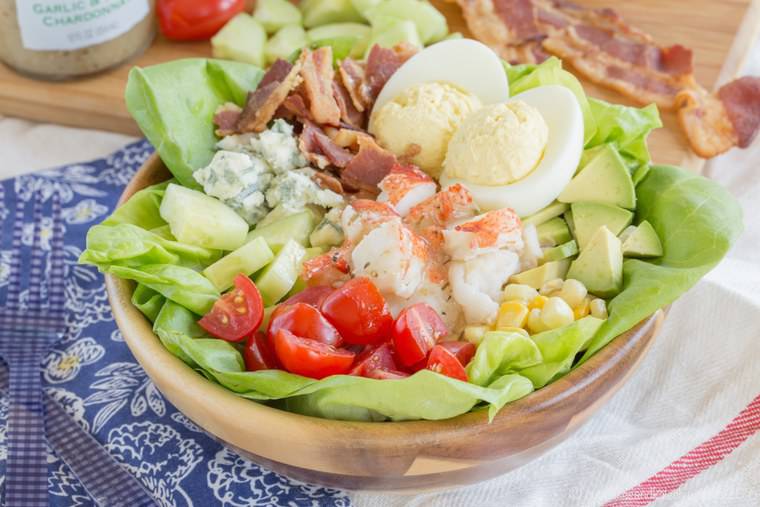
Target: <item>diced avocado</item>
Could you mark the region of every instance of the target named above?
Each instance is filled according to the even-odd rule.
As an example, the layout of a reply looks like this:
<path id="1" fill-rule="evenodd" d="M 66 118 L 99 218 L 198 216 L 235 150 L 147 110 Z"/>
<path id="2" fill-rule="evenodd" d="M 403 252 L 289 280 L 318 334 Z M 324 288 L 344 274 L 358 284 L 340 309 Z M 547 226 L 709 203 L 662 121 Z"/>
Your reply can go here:
<path id="1" fill-rule="evenodd" d="M 271 249 L 276 252 L 280 251 L 288 241 L 292 240 L 303 246 L 308 246 L 309 236 L 314 228 L 316 221 L 311 212 L 307 211 L 303 211 L 296 214 L 288 216 L 264 226 L 259 225 L 247 235 L 247 241 L 251 241 L 258 237 L 264 238 Z"/>
<path id="2" fill-rule="evenodd" d="M 267 266 L 256 276 L 254 280 L 262 296 L 263 302 L 267 306 L 277 303 L 282 298 L 292 289 L 300 273 L 305 250 L 303 246 L 291 239 L 282 248 L 271 263 Z"/>
<path id="3" fill-rule="evenodd" d="M 423 44 L 427 44 L 441 40 L 448 34 L 448 28 L 445 16 L 429 3 L 425 1 L 415 0 L 383 0 L 365 14 L 374 28 L 377 19 L 386 17 L 412 21 L 415 25 L 420 39 Z"/>
<path id="4" fill-rule="evenodd" d="M 299 9 L 294 5 L 286 0 L 257 0 L 255 9 L 252 17 L 261 24 L 268 34 L 275 33 L 283 27 L 289 25 L 300 25 L 302 21 L 302 15 Z"/>
<path id="5" fill-rule="evenodd" d="M 305 253 L 301 263 L 301 267 L 307 261 L 316 257 L 322 254 L 326 251 L 324 248 L 318 247 L 305 248 Z M 300 292 L 306 288 L 306 282 L 301 278 L 299 270 L 299 275 L 292 289 L 288 292 L 287 297 L 289 297 L 299 292 Z"/>
<path id="6" fill-rule="evenodd" d="M 621 241 L 603 225 L 594 234 L 584 250 L 582 248 L 580 255 L 570 266 L 567 277 L 578 280 L 584 284 L 590 293 L 600 297 L 612 297 L 621 291 L 623 278 L 622 273 L 623 258 Z"/>
<path id="7" fill-rule="evenodd" d="M 554 261 L 570 258 L 578 254 L 579 250 L 575 240 L 571 240 L 556 247 L 544 249 L 543 254 L 543 263 Z"/>
<path id="8" fill-rule="evenodd" d="M 510 278 L 510 283 L 516 283 L 530 286 L 536 289 L 540 289 L 545 282 L 558 278 L 564 279 L 570 264 L 568 259 L 547 262 L 537 267 L 520 273 L 515 275 Z"/>
<path id="9" fill-rule="evenodd" d="M 288 59 L 293 52 L 298 51 L 307 45 L 307 38 L 306 33 L 301 25 L 288 25 L 283 27 L 268 40 L 265 49 L 266 58 L 268 63 L 271 63 L 278 59 Z"/>
<path id="10" fill-rule="evenodd" d="M 642 164 L 635 170 L 632 176 L 632 180 L 634 185 L 638 185 L 646 176 L 650 172 L 651 166 L 648 164 Z"/>
<path id="11" fill-rule="evenodd" d="M 307 0 L 300 3 L 300 8 L 303 14 L 303 23 L 306 28 L 312 28 L 318 26 L 332 23 L 347 22 L 361 22 L 363 18 L 352 4 L 351 0 Z"/>
<path id="12" fill-rule="evenodd" d="M 629 257 L 658 257 L 664 254 L 662 244 L 657 233 L 649 222 L 644 220 L 637 226 L 627 228 L 620 237 L 622 244 L 623 255 Z"/>
<path id="13" fill-rule="evenodd" d="M 233 285 L 233 280 L 237 274 L 242 273 L 248 276 L 252 274 L 265 266 L 274 258 L 274 254 L 262 237 L 258 237 L 249 242 L 210 265 L 203 271 L 203 275 L 211 281 L 221 293 Z"/>
<path id="14" fill-rule="evenodd" d="M 211 39 L 212 53 L 215 58 L 228 59 L 264 67 L 265 63 L 266 32 L 261 24 L 251 16 L 245 13 L 240 13 L 233 18 Z"/>
<path id="15" fill-rule="evenodd" d="M 574 224 L 574 235 L 581 251 L 583 250 L 593 235 L 598 230 L 600 226 L 604 225 L 616 236 L 622 232 L 633 221 L 633 213 L 620 207 L 598 203 L 581 202 L 572 204 L 572 213 Z"/>
<path id="16" fill-rule="evenodd" d="M 585 168 L 585 166 L 599 154 L 602 150 L 606 149 L 606 145 L 602 144 L 589 149 L 583 150 L 581 158 L 578 167 L 576 171 L 576 174 Z"/>
<path id="17" fill-rule="evenodd" d="M 559 217 L 555 217 L 537 226 L 536 229 L 540 245 L 544 247 L 549 246 L 549 247 L 558 245 L 566 242 L 572 239 L 566 221 Z"/>
<path id="18" fill-rule="evenodd" d="M 533 224 L 537 226 L 563 214 L 571 207 L 568 204 L 555 201 L 551 204 L 535 213 L 522 219 L 523 224 Z"/>
<path id="19" fill-rule="evenodd" d="M 424 47 L 417 31 L 416 25 L 412 21 L 389 17 L 383 17 L 382 20 L 376 18 L 372 30 L 372 34 L 367 47 L 367 53 L 376 44 L 382 47 L 391 48 L 400 43 L 405 42 L 419 48 Z"/>
<path id="20" fill-rule="evenodd" d="M 368 25 L 357 23 L 334 23 L 313 28 L 307 32 L 307 39 L 309 43 L 315 43 L 319 41 L 338 39 L 342 40 L 347 39 L 352 40 L 348 54 L 358 57 L 364 54 L 371 35 L 371 29 Z"/>
<path id="21" fill-rule="evenodd" d="M 180 242 L 208 248 L 224 250 L 233 250 L 245 243 L 248 230 L 248 223 L 234 211 L 220 201 L 201 192 L 174 184 L 170 184 L 167 188 L 159 209 L 160 216 L 169 224 L 173 236 Z"/>
<path id="22" fill-rule="evenodd" d="M 615 148 L 609 145 L 605 145 L 604 149 L 600 149 L 598 153 L 570 182 L 558 197 L 559 202 L 573 203 L 583 201 L 604 203 L 634 210 L 636 203 L 635 188 L 628 169 Z"/>

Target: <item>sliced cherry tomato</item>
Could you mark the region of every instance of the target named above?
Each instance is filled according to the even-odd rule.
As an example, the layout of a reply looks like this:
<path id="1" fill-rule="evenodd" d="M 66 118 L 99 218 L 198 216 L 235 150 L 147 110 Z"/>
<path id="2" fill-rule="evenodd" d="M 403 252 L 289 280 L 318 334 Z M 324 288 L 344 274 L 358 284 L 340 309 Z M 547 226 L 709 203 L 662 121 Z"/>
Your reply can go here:
<path id="1" fill-rule="evenodd" d="M 314 340 L 338 347 L 342 342 L 341 336 L 332 324 L 314 307 L 305 303 L 297 303 L 290 305 L 278 307 L 270 321 L 267 333 L 271 341 L 279 329 L 286 329 L 297 336 Z"/>
<path id="2" fill-rule="evenodd" d="M 382 380 L 396 380 L 405 378 L 410 376 L 410 374 L 396 370 L 377 369 L 368 373 L 365 377 L 372 378 Z"/>
<path id="3" fill-rule="evenodd" d="M 240 341 L 257 329 L 263 320 L 263 302 L 260 292 L 248 276 L 241 273 L 235 277 L 234 282 L 235 287 L 216 301 L 211 310 L 198 321 L 199 325 L 213 336 L 229 341 L 235 342 Z"/>
<path id="4" fill-rule="evenodd" d="M 463 381 L 467 382 L 467 375 L 463 366 L 455 356 L 447 349 L 440 345 L 436 345 L 431 351 L 428 358 L 427 369 L 431 370 L 446 376 Z"/>
<path id="5" fill-rule="evenodd" d="M 473 357 L 476 351 L 476 347 L 472 343 L 464 341 L 450 341 L 448 342 L 441 342 L 440 345 L 447 349 L 450 352 L 458 359 L 463 366 L 467 366 Z"/>
<path id="6" fill-rule="evenodd" d="M 356 355 L 352 352 L 310 339 L 297 336 L 286 329 L 279 329 L 274 336 L 275 351 L 278 359 L 284 368 L 289 372 L 317 379 L 323 378 L 327 376 L 348 373 Z"/>
<path id="7" fill-rule="evenodd" d="M 427 367 L 427 357 L 422 360 L 421 361 L 410 366 L 404 367 L 404 371 L 409 372 L 407 373 L 413 374 Z"/>
<path id="8" fill-rule="evenodd" d="M 316 308 L 320 308 L 321 304 L 334 289 L 327 286 L 316 286 L 312 287 L 309 287 L 300 292 L 299 292 L 292 296 L 282 303 L 282 305 L 288 305 L 298 303 L 305 303 L 315 307 Z"/>
<path id="9" fill-rule="evenodd" d="M 359 376 L 372 377 L 372 373 L 376 370 L 394 371 L 398 369 L 394 356 L 392 348 L 389 343 L 384 343 L 376 347 L 369 346 L 357 357 L 355 365 L 349 374 Z"/>
<path id="10" fill-rule="evenodd" d="M 208 39 L 218 32 L 230 19 L 245 9 L 245 0 L 157 0 L 157 12 L 160 29 L 167 38 L 178 40 L 197 40 Z"/>
<path id="11" fill-rule="evenodd" d="M 354 344 L 372 344 L 380 342 L 390 337 L 393 324 L 393 319 L 385 299 L 374 284 L 367 277 L 360 277 L 348 281 L 342 286 L 331 293 L 323 302 L 321 308 L 323 314 L 336 328 L 347 343 Z"/>
<path id="12" fill-rule="evenodd" d="M 254 371 L 270 369 L 276 369 L 279 365 L 275 354 L 264 332 L 257 331 L 247 339 L 243 353 L 246 370 L 250 371 Z"/>
<path id="13" fill-rule="evenodd" d="M 447 335 L 448 331 L 443 321 L 436 311 L 426 303 L 417 303 L 401 310 L 393 326 L 393 331 L 392 335 L 396 353 L 400 363 L 405 366 L 410 366 L 424 360 L 439 340 Z"/>

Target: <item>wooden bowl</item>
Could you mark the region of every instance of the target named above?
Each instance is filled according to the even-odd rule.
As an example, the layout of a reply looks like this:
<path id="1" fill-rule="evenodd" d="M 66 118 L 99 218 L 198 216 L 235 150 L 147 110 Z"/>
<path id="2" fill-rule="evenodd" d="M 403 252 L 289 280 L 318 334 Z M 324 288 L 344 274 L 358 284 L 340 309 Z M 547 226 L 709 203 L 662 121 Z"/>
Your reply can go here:
<path id="1" fill-rule="evenodd" d="M 468 484 L 491 478 L 527 463 L 568 437 L 620 388 L 644 356 L 663 319 L 663 311 L 658 312 L 609 344 L 584 364 L 550 385 L 506 406 L 489 425 L 485 411 L 472 412 L 444 421 L 379 422 L 353 422 L 329 420 L 294 414 L 241 398 L 204 378 L 166 350 L 152 331 L 150 322 L 130 303 L 133 284 L 107 274 L 106 284 L 115 319 L 134 356 L 167 399 L 208 433 L 253 461 L 295 479 L 347 489 L 404 490 L 424 490 Z M 155 154 L 147 161 L 124 191 L 120 204 L 141 188 L 168 179 L 169 173 Z"/>

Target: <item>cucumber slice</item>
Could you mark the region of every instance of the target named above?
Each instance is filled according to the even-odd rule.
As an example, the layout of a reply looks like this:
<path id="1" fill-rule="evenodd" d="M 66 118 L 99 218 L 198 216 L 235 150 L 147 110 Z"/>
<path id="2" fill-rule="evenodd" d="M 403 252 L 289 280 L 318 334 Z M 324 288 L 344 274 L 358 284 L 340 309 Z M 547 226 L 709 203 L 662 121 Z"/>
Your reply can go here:
<path id="1" fill-rule="evenodd" d="M 305 254 L 301 262 L 301 267 L 307 261 L 316 257 L 322 254 L 326 251 L 324 248 L 318 247 L 305 248 Z M 306 288 L 306 283 L 301 277 L 299 271 L 299 275 L 293 287 L 288 293 L 286 299 L 302 291 Z"/>
<path id="2" fill-rule="evenodd" d="M 377 18 L 386 17 L 411 21 L 415 26 L 420 39 L 423 45 L 441 40 L 449 33 L 446 18 L 433 6 L 428 2 L 417 0 L 384 0 L 371 9 L 366 14 L 374 28 Z"/>
<path id="3" fill-rule="evenodd" d="M 351 0 L 351 3 L 360 15 L 367 19 L 367 17 L 371 10 L 373 8 L 384 0 Z"/>
<path id="4" fill-rule="evenodd" d="M 301 2 L 300 7 L 303 14 L 303 23 L 306 28 L 310 28 L 331 23 L 346 22 L 361 22 L 363 18 L 351 3 L 351 0 L 308 0 Z"/>
<path id="5" fill-rule="evenodd" d="M 224 250 L 234 250 L 245 243 L 248 230 L 248 223 L 233 210 L 220 201 L 201 192 L 174 184 L 170 184 L 167 188 L 159 209 L 160 216 L 169 224 L 172 235 L 180 242 L 208 248 Z"/>
<path id="6" fill-rule="evenodd" d="M 283 27 L 274 35 L 268 40 L 265 49 L 265 55 L 268 63 L 271 63 L 278 59 L 282 59 L 287 60 L 291 54 L 305 47 L 307 43 L 307 36 L 302 26 L 298 25 L 289 25 Z"/>
<path id="7" fill-rule="evenodd" d="M 373 21 L 372 35 L 368 44 L 365 57 L 375 44 L 387 48 L 391 48 L 399 43 L 406 42 L 421 49 L 423 45 L 414 22 L 386 16 L 380 16 Z"/>
<path id="8" fill-rule="evenodd" d="M 366 25 L 358 23 L 333 23 L 313 28 L 306 33 L 307 39 L 310 44 L 325 43 L 322 41 L 350 40 L 349 46 L 347 54 L 357 57 L 363 55 L 367 47 L 371 34 L 371 28 Z M 334 53 L 336 53 L 335 48 L 338 44 L 333 43 L 329 44 L 334 48 Z"/>
<path id="9" fill-rule="evenodd" d="M 266 43 L 266 32 L 260 23 L 248 14 L 240 13 L 233 18 L 211 39 L 212 53 L 215 58 L 228 59 L 246 63 L 250 63 L 262 67 L 265 63 L 265 56 L 264 51 Z"/>
<path id="10" fill-rule="evenodd" d="M 263 26 L 267 33 L 271 34 L 276 32 L 286 25 L 300 25 L 302 21 L 302 15 L 299 9 L 291 3 L 285 0 L 257 0 L 253 18 Z"/>
<path id="11" fill-rule="evenodd" d="M 247 240 L 250 241 L 256 238 L 261 237 L 265 240 L 270 248 L 276 252 L 280 251 L 288 241 L 292 240 L 303 246 L 307 246 L 310 235 L 318 221 L 310 211 L 303 211 L 296 214 L 288 216 L 277 221 L 264 226 L 258 226 L 248 234 Z"/>
<path id="12" fill-rule="evenodd" d="M 305 251 L 304 247 L 295 241 L 289 240 L 282 248 L 273 261 L 258 274 L 254 280 L 262 296 L 265 306 L 274 305 L 287 294 L 293 287 L 300 273 Z"/>
<path id="13" fill-rule="evenodd" d="M 207 267 L 203 272 L 204 276 L 210 280 L 221 293 L 233 285 L 233 280 L 237 274 L 242 273 L 248 276 L 267 265 L 275 256 L 263 238 L 259 237 L 249 242 Z"/>

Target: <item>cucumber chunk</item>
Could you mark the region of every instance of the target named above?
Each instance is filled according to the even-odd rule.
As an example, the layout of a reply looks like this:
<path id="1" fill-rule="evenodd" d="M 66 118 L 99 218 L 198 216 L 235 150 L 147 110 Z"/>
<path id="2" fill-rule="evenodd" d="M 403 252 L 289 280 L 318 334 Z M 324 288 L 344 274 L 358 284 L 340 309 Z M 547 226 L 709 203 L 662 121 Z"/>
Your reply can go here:
<path id="1" fill-rule="evenodd" d="M 293 287 L 300 273 L 303 259 L 306 253 L 304 247 L 295 241 L 289 240 L 282 248 L 273 261 L 256 276 L 254 280 L 261 294 L 265 305 L 269 306 L 275 304 L 287 294 Z"/>
<path id="2" fill-rule="evenodd" d="M 268 63 L 272 63 L 278 59 L 282 59 L 287 60 L 291 54 L 305 47 L 307 43 L 307 35 L 301 25 L 289 25 L 283 27 L 268 40 L 265 49 L 265 55 Z"/>
<path id="3" fill-rule="evenodd" d="M 318 43 L 325 40 L 330 41 L 337 39 L 342 40 L 347 39 L 351 39 L 349 54 L 356 57 L 363 55 L 367 47 L 371 34 L 371 28 L 366 25 L 358 23 L 333 23 L 313 28 L 306 33 L 307 39 L 310 44 Z"/>
<path id="4" fill-rule="evenodd" d="M 366 52 L 368 53 L 375 44 L 387 48 L 391 48 L 400 43 L 405 42 L 421 49 L 423 45 L 413 21 L 400 19 L 392 17 L 382 16 L 374 19 L 372 33 Z"/>
<path id="5" fill-rule="evenodd" d="M 259 237 L 249 242 L 207 267 L 203 272 L 204 276 L 210 280 L 221 293 L 232 286 L 235 276 L 240 273 L 250 275 L 267 265 L 275 256 L 263 238 Z"/>
<path id="6" fill-rule="evenodd" d="M 385 17 L 396 18 L 400 20 L 408 20 L 414 23 L 417 32 L 422 43 L 427 44 L 441 40 L 449 33 L 446 18 L 436 8 L 426 1 L 416 0 L 384 0 L 368 11 L 366 15 L 374 27 L 378 17 Z"/>
<path id="7" fill-rule="evenodd" d="M 250 63 L 262 67 L 265 63 L 265 56 L 264 51 L 266 43 L 266 32 L 260 23 L 248 14 L 240 13 L 233 18 L 211 39 L 212 53 L 215 58 L 228 59 L 246 63 Z"/>
<path id="8" fill-rule="evenodd" d="M 306 0 L 300 3 L 301 12 L 303 13 L 303 23 L 306 28 L 310 28 L 331 23 L 346 22 L 360 22 L 364 19 L 355 8 L 350 0 Z"/>
<path id="9" fill-rule="evenodd" d="M 309 211 L 303 211 L 295 214 L 290 215 L 264 226 L 258 226 L 248 234 L 247 240 L 250 241 L 256 238 L 261 237 L 265 240 L 270 248 L 276 252 L 280 251 L 288 241 L 292 240 L 303 246 L 308 246 L 309 237 L 317 222 L 315 216 Z"/>
<path id="10" fill-rule="evenodd" d="M 253 18 L 261 24 L 267 33 L 271 34 L 276 32 L 286 25 L 300 25 L 302 21 L 302 15 L 299 9 L 291 3 L 285 0 L 257 0 Z"/>
<path id="11" fill-rule="evenodd" d="M 248 230 L 248 223 L 234 211 L 220 201 L 201 192 L 174 184 L 170 184 L 167 188 L 159 209 L 160 216 L 169 224 L 172 235 L 180 242 L 212 249 L 229 250 L 234 250 L 245 243 Z"/>

